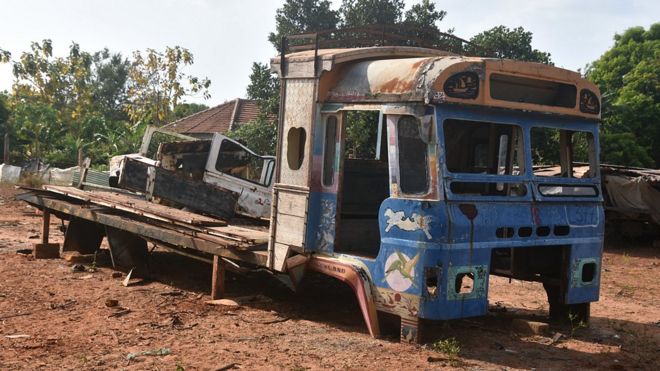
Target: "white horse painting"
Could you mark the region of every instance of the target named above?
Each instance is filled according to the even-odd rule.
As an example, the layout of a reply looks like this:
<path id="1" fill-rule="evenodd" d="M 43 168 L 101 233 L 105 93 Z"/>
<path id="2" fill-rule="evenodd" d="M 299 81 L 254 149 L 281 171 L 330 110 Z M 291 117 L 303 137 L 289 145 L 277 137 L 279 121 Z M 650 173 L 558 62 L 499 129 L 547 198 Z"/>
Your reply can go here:
<path id="1" fill-rule="evenodd" d="M 394 211 L 391 209 L 387 209 L 383 215 L 387 218 L 385 232 L 389 232 L 391 228 L 395 226 L 404 231 L 413 231 L 422 230 L 425 234 L 429 241 L 432 237 L 429 231 L 431 222 L 431 216 L 424 216 L 414 213 L 408 218 L 405 215 L 405 211 Z"/>

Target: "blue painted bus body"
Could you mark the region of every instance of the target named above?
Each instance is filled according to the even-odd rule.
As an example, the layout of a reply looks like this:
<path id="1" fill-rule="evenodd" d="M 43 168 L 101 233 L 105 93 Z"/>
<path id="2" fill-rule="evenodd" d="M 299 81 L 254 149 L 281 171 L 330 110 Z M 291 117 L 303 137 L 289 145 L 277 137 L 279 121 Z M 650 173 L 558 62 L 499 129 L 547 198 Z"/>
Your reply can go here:
<path id="1" fill-rule="evenodd" d="M 355 261 L 366 267 L 375 288 L 392 289 L 386 279 L 386 259 L 396 253 L 408 260 L 418 257 L 411 276 L 412 284 L 401 292 L 419 297 L 419 318 L 445 320 L 486 314 L 488 309 L 488 288 L 491 265 L 492 250 L 500 248 L 565 248 L 568 252 L 568 262 L 560 278 L 564 283 L 564 304 L 586 303 L 598 300 L 604 229 L 604 213 L 600 188 L 600 174 L 588 179 L 560 178 L 560 184 L 591 185 L 598 190 L 595 197 L 545 197 L 538 192 L 538 184 L 556 184 L 557 178 L 542 178 L 533 176 L 530 143 L 530 128 L 538 126 L 591 132 L 595 141 L 596 159 L 598 155 L 598 123 L 585 119 L 466 106 L 436 105 L 435 110 L 435 126 L 439 187 L 437 200 L 423 200 L 389 197 L 381 204 L 379 213 L 380 249 L 375 259 L 335 253 L 334 246 L 337 194 L 329 192 L 311 192 L 307 239 L 311 251 Z M 445 163 L 445 142 L 450 139 L 444 137 L 442 123 L 447 119 L 458 119 L 518 125 L 522 129 L 525 152 L 524 172 L 519 175 L 451 174 Z M 487 196 L 452 194 L 449 184 L 454 181 L 523 183 L 527 190 L 525 196 Z M 388 225 L 387 210 L 395 210 L 411 220 L 416 215 L 426 217 L 425 229 L 407 231 Z M 456 277 L 468 275 L 473 279 L 472 292 L 462 293 L 456 291 Z M 596 269 L 590 280 L 585 281 L 581 275 L 584 264 L 595 264 Z M 510 228 L 512 235 L 502 238 L 497 236 L 497 228 Z M 313 148 L 316 154 L 322 153 L 322 142 L 317 140 Z M 530 228 L 532 233 L 524 237 L 519 235 L 520 228 Z M 548 227 L 548 235 L 538 235 L 539 227 Z M 555 234 L 557 225 L 563 229 L 561 235 Z"/>

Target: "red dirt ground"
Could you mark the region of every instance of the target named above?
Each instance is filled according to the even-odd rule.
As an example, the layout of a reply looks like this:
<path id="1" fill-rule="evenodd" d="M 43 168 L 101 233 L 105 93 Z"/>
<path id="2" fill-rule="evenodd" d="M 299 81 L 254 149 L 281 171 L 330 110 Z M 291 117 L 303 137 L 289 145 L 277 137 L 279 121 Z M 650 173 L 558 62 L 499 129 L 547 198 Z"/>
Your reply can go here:
<path id="1" fill-rule="evenodd" d="M 229 275 L 227 282 L 228 296 L 242 304 L 237 307 L 205 305 L 209 299 L 211 269 L 207 264 L 156 250 L 151 260 L 155 280 L 125 288 L 105 265 L 92 272 L 74 273 L 65 259 L 37 260 L 16 251 L 30 248 L 39 238 L 41 219 L 32 208 L 13 199 L 16 189 L 0 185 L 0 369 L 5 370 L 44 369 L 148 369 L 158 370 L 279 369 L 292 370 L 315 369 L 467 369 L 471 370 L 536 369 L 657 369 L 659 364 L 660 324 L 659 264 L 657 248 L 622 244 L 606 247 L 604 258 L 600 301 L 592 305 L 592 320 L 589 328 L 554 327 L 549 335 L 522 335 L 512 329 L 511 322 L 517 318 L 544 321 L 548 309 L 545 294 L 540 284 L 491 277 L 490 290 L 491 313 L 484 317 L 432 324 L 427 333 L 429 344 L 418 346 L 398 343 L 396 338 L 372 339 L 368 334 L 351 291 L 342 284 L 320 276 L 308 276 L 304 288 L 295 295 L 264 273 L 246 277 Z M 454 357 L 432 349 L 433 341 L 455 337 L 461 352 Z M 53 242 L 62 242 L 58 219 L 52 218 L 51 234 Z M 106 307 L 107 299 L 117 299 L 119 309 Z M 130 357 L 129 353 L 151 351 L 157 354 Z M 555 331 L 565 335 L 552 343 Z"/>

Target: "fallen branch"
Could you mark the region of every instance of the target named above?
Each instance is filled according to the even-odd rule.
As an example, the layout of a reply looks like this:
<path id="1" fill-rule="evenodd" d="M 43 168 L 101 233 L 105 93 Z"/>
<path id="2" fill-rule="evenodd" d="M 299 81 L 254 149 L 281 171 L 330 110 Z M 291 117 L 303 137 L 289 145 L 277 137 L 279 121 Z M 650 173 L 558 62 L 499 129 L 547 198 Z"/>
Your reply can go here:
<path id="1" fill-rule="evenodd" d="M 114 317 L 118 317 L 127 314 L 131 312 L 131 309 L 127 308 L 124 309 L 119 311 L 111 314 L 107 317 L 109 318 Z"/>
<path id="2" fill-rule="evenodd" d="M 31 312 L 27 312 L 25 313 L 21 313 L 0 317 L 0 321 L 7 319 L 16 317 L 23 316 L 31 315 L 33 313 Z"/>
<path id="3" fill-rule="evenodd" d="M 287 317 L 283 318 L 279 318 L 274 320 L 266 321 L 251 321 L 241 317 L 239 317 L 239 319 L 245 322 L 253 324 L 272 324 L 285 322 L 289 320 L 291 319 Z"/>

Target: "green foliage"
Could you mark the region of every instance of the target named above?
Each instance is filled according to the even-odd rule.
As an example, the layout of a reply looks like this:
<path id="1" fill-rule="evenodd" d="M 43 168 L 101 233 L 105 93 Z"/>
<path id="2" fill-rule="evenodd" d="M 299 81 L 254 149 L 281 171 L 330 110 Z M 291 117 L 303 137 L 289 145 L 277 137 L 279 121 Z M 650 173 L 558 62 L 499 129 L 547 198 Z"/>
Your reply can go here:
<path id="1" fill-rule="evenodd" d="M 440 46 L 448 41 L 438 34 L 439 24 L 447 13 L 437 9 L 435 3 L 429 0 L 423 0 L 404 13 L 405 4 L 403 0 L 343 0 L 338 12 L 330 9 L 330 2 L 325 0 L 288 0 L 276 13 L 276 32 L 269 34 L 269 40 L 278 50 L 280 36 L 320 30 L 333 29 L 340 25 L 344 27 L 355 27 L 373 24 L 401 24 L 415 29 L 418 37 L 435 40 Z M 350 156 L 361 158 L 375 158 L 377 112 L 350 112 L 347 118 L 347 150 Z M 279 107 L 279 81 L 271 74 L 267 65 L 254 62 L 247 93 L 247 97 L 260 101 L 262 116 L 260 121 L 264 122 L 266 114 L 277 114 Z M 246 132 L 241 138 L 247 142 L 254 143 L 260 140 L 251 140 Z M 254 133 L 262 133 L 256 129 Z M 248 147 L 255 149 L 249 143 Z"/>
<path id="2" fill-rule="evenodd" d="M 162 54 L 149 49 L 144 56 L 140 52 L 135 53 L 139 60 L 131 62 L 119 54 L 113 54 L 107 49 L 94 53 L 83 52 L 77 43 L 70 44 L 68 56 L 54 58 L 51 40 L 31 43 L 29 51 L 22 53 L 17 60 L 12 60 L 10 54 L 0 50 L 0 62 L 11 63 L 15 80 L 10 96 L 0 96 L 0 134 L 10 133 L 12 140 L 12 160 L 19 163 L 30 158 L 40 158 L 54 166 L 65 167 L 76 165 L 79 149 L 91 158 L 95 166 L 106 164 L 110 157 L 117 154 L 135 152 L 146 124 L 152 120 L 170 116 L 181 97 L 187 94 L 199 92 L 206 95 L 209 82 L 182 73 L 180 67 L 192 64 L 192 54 L 183 48 L 169 48 Z M 2 115 L 2 107 L 7 107 L 10 112 L 8 119 Z"/>
<path id="3" fill-rule="evenodd" d="M 262 119 L 257 119 L 256 121 L 242 124 L 237 128 L 228 133 L 228 136 L 242 143 L 256 153 L 262 155 L 274 155 L 277 142 L 277 128 L 276 124 L 270 121 Z"/>
<path id="4" fill-rule="evenodd" d="M 660 23 L 655 23 L 647 31 L 642 27 L 633 27 L 614 37 L 615 45 L 587 67 L 586 76 L 600 87 L 603 98 L 602 106 L 603 126 L 601 160 L 605 163 L 611 163 L 623 165 L 660 167 Z"/>
<path id="5" fill-rule="evenodd" d="M 533 165 L 553 165 L 560 164 L 560 131 L 554 129 L 540 128 L 532 128 L 530 138 L 531 136 L 531 147 L 532 161 Z"/>
<path id="6" fill-rule="evenodd" d="M 194 103 L 182 103 L 175 106 L 173 112 L 172 116 L 173 116 L 172 120 L 177 120 L 191 115 L 205 110 L 209 108 L 207 105 Z"/>
<path id="7" fill-rule="evenodd" d="M 601 156 L 606 163 L 621 164 L 628 166 L 641 167 L 653 167 L 654 161 L 650 154 L 650 149 L 640 144 L 634 134 L 629 132 L 623 132 L 619 133 L 602 133 L 600 138 L 601 150 Z"/>
<path id="8" fill-rule="evenodd" d="M 438 23 L 443 20 L 447 13 L 443 10 L 437 10 L 435 3 L 428 0 L 423 0 L 419 3 L 413 5 L 410 9 L 405 12 L 405 23 L 409 26 L 420 28 L 430 28 L 434 31 L 439 31 Z"/>
<path id="9" fill-rule="evenodd" d="M 532 32 L 526 31 L 521 27 L 511 29 L 502 25 L 480 33 L 471 38 L 470 42 L 484 49 L 467 46 L 467 54 L 484 55 L 484 50 L 495 52 L 497 58 L 505 58 L 526 61 L 538 62 L 553 65 L 549 53 L 543 52 L 532 48 Z"/>
<path id="10" fill-rule="evenodd" d="M 0 155 L 4 153 L 4 135 L 9 132 L 10 127 L 8 125 L 8 121 L 10 112 L 8 105 L 8 96 L 0 91 Z"/>
<path id="11" fill-rule="evenodd" d="M 405 5 L 404 0 L 342 0 L 340 11 L 342 18 L 342 26 L 347 27 L 355 27 L 373 24 L 396 24 L 401 22 Z"/>
<path id="12" fill-rule="evenodd" d="M 443 20 L 447 13 L 443 10 L 436 9 L 436 4 L 428 0 L 422 0 L 421 2 L 412 6 L 405 14 L 403 25 L 414 31 L 414 37 L 429 41 L 433 44 L 435 48 L 456 52 L 462 51 L 463 47 L 462 43 L 454 38 L 448 37 L 440 33 L 439 23 Z M 453 34 L 454 30 L 450 29 L 443 32 L 449 34 Z"/>
<path id="13" fill-rule="evenodd" d="M 330 9 L 331 3 L 327 0 L 286 0 L 282 7 L 277 10 L 276 17 L 276 31 L 269 34 L 268 39 L 278 51 L 280 48 L 280 41 L 283 36 L 305 32 L 310 32 L 336 28 L 339 21 L 339 15 L 337 11 Z"/>
<path id="14" fill-rule="evenodd" d="M 41 158 L 55 166 L 70 166 L 76 163 L 78 150 L 83 149 L 93 158 L 95 163 L 107 160 L 108 154 L 105 147 L 95 142 L 95 134 L 103 127 L 114 127 L 116 123 L 126 119 L 126 115 L 122 112 L 122 102 L 128 64 L 119 54 L 112 55 L 106 50 L 93 54 L 82 51 L 77 43 L 72 43 L 69 48 L 69 54 L 65 57 L 53 57 L 52 52 L 52 41 L 44 40 L 40 43 L 32 43 L 30 51 L 22 53 L 18 61 L 13 61 L 13 71 L 15 80 L 10 101 L 12 111 L 10 126 L 18 145 L 17 160 L 29 158 Z M 99 152 L 103 156 L 92 156 L 93 152 Z"/>
<path id="15" fill-rule="evenodd" d="M 346 124 L 346 150 L 347 156 L 351 158 L 368 159 L 374 159 L 376 154 L 377 130 L 379 111 L 348 111 L 345 116 Z"/>
<path id="16" fill-rule="evenodd" d="M 128 101 L 125 108 L 132 122 L 142 124 L 150 124 L 160 126 L 172 119 L 172 113 L 174 108 L 183 96 L 200 93 L 205 99 L 210 97 L 208 90 L 211 81 L 205 78 L 201 79 L 194 76 L 185 74 L 181 69 L 186 66 L 194 64 L 193 54 L 184 47 L 167 47 L 163 53 L 152 49 L 147 49 L 145 53 L 139 51 L 133 52 L 133 60 L 128 71 L 129 80 L 127 93 Z"/>
<path id="17" fill-rule="evenodd" d="M 11 59 L 11 53 L 8 51 L 1 49 L 0 50 L 0 63 L 8 63 Z"/>
<path id="18" fill-rule="evenodd" d="M 93 100 L 100 114 L 114 121 L 128 121 L 128 116 L 124 110 L 123 106 L 127 98 L 128 69 L 131 63 L 119 53 L 115 54 L 110 53 L 108 48 L 94 54 Z"/>
<path id="19" fill-rule="evenodd" d="M 571 329 L 569 337 L 571 337 L 571 338 L 575 336 L 577 330 L 581 329 L 586 328 L 588 327 L 587 323 L 583 320 L 580 320 L 578 315 L 569 312 L 568 317 L 570 323 Z"/>
<path id="20" fill-rule="evenodd" d="M 457 357 L 461 350 L 459 342 L 455 338 L 451 337 L 446 339 L 436 341 L 430 345 L 431 349 L 437 352 L 443 353 L 451 357 Z"/>
<path id="21" fill-rule="evenodd" d="M 269 115 L 277 116 L 279 108 L 279 102 L 280 87 L 279 80 L 275 75 L 271 74 L 269 66 L 265 64 L 254 62 L 252 66 L 252 71 L 249 78 L 250 79 L 250 83 L 247 88 L 247 98 L 250 99 L 257 100 L 259 103 L 261 115 L 265 117 Z"/>
<path id="22" fill-rule="evenodd" d="M 255 100 L 258 102 L 260 113 L 257 119 L 253 122 L 243 124 L 231 131 L 228 135 L 233 138 L 239 141 L 258 154 L 267 155 L 275 155 L 277 140 L 277 126 L 276 119 L 279 108 L 279 92 L 280 86 L 279 81 L 275 75 L 271 74 L 270 69 L 268 65 L 254 62 L 252 66 L 252 71 L 250 75 L 250 83 L 247 88 L 247 98 Z"/>
<path id="23" fill-rule="evenodd" d="M 52 149 L 55 139 L 61 137 L 63 133 L 63 126 L 58 118 L 58 112 L 51 105 L 41 102 L 22 102 L 13 106 L 12 119 L 12 125 L 15 130 L 15 136 L 21 146 L 22 154 L 27 158 L 39 158 Z"/>

